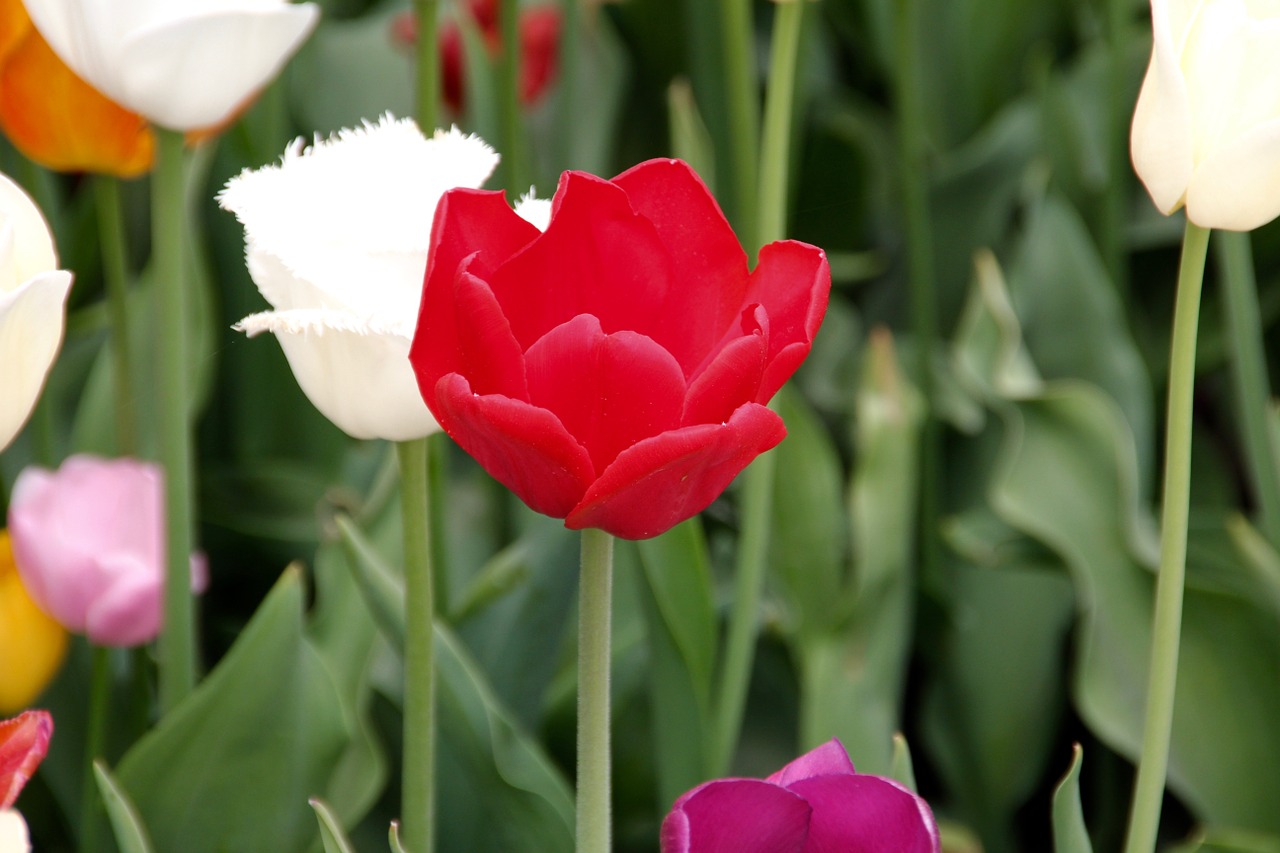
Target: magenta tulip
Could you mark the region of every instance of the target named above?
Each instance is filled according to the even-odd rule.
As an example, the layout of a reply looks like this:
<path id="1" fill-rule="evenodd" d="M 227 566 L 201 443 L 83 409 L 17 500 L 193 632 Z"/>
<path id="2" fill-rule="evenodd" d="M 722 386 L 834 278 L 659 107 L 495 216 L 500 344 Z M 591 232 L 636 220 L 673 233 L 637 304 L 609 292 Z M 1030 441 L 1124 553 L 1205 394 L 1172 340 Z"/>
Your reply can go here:
<path id="1" fill-rule="evenodd" d="M 865 853 L 939 853 L 940 843 L 937 826 L 925 801 L 894 780 L 856 773 L 841 743 L 834 739 L 795 760 L 766 779 L 723 779 L 704 783 L 679 797 L 661 827 L 662 853 Z"/>

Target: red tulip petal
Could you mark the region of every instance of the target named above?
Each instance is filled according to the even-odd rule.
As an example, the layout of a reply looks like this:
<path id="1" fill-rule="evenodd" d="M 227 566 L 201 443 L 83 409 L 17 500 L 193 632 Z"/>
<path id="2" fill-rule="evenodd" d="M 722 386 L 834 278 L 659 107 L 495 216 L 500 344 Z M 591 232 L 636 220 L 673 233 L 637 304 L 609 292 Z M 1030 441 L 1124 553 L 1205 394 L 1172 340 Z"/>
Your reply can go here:
<path id="1" fill-rule="evenodd" d="M 27 711 L 14 718 L 0 722 L 0 809 L 6 809 L 13 805 L 19 793 L 46 754 L 53 731 L 53 719 L 47 711 Z"/>
<path id="2" fill-rule="evenodd" d="M 763 305 L 769 316 L 770 344 L 769 361 L 756 402 L 766 403 L 794 372 L 808 352 L 825 313 L 830 292 L 830 270 L 825 254 L 814 246 L 794 241 L 780 241 L 762 247 L 758 265 L 751 275 L 746 301 Z"/>
<path id="3" fill-rule="evenodd" d="M 553 328 L 583 313 L 598 317 L 604 332 L 636 331 L 660 341 L 654 330 L 671 320 L 661 313 L 674 273 L 653 224 L 633 211 L 623 190 L 604 180 L 581 172 L 565 172 L 554 198 L 551 220 L 543 235 L 487 278 L 518 339 L 526 350 Z"/>
<path id="4" fill-rule="evenodd" d="M 519 15 L 519 31 L 522 64 L 520 86 L 522 104 L 529 105 L 534 104 L 548 86 L 556 72 L 561 25 L 561 13 L 557 6 L 539 6 L 525 9 Z"/>
<path id="5" fill-rule="evenodd" d="M 673 357 L 649 338 L 626 330 L 606 336 L 597 317 L 581 315 L 554 329 L 529 348 L 525 358 L 530 402 L 555 414 L 570 434 L 589 451 L 595 470 L 602 471 L 626 448 L 678 426 L 686 390 L 683 374 Z"/>
<path id="6" fill-rule="evenodd" d="M 747 257 L 731 227 L 711 193 L 692 168 L 681 160 L 663 159 L 643 162 L 620 175 L 612 182 L 624 189 L 633 209 L 654 224 L 675 271 L 685 285 L 671 288 L 662 307 L 663 333 L 651 335 L 674 354 L 688 373 L 705 359 L 714 344 L 737 320 L 746 301 L 748 276 Z"/>
<path id="7" fill-rule="evenodd" d="M 535 511 L 559 518 L 565 517 L 579 501 L 594 476 L 587 451 L 580 446 L 551 412 L 501 395 L 480 396 L 473 394 L 466 380 L 457 374 L 450 374 L 440 379 L 434 396 L 439 400 L 441 426 L 496 479 L 511 490 Z"/>
<path id="8" fill-rule="evenodd" d="M 936 853 L 941 849 L 938 834 L 930 809 L 924 801 L 894 781 L 870 775 L 814 776 L 788 786 L 788 790 L 804 798 L 812 808 L 808 840 L 803 853 Z"/>
<path id="9" fill-rule="evenodd" d="M 758 392 L 766 364 L 768 344 L 767 314 L 757 305 L 754 310 L 745 313 L 739 332 L 739 336 L 722 345 L 710 363 L 696 375 L 690 386 L 681 420 L 682 426 L 704 423 L 724 423 L 742 403 L 754 401 Z"/>
<path id="10" fill-rule="evenodd" d="M 838 739 L 832 739 L 791 762 L 767 778 L 767 781 L 787 787 L 798 781 L 817 776 L 855 775 L 855 768 L 844 747 Z"/>
<path id="11" fill-rule="evenodd" d="M 726 779 L 707 783 L 682 796 L 664 822 L 661 831 L 661 853 L 746 853 L 750 851 L 768 851 L 772 853 L 799 853 L 804 850 L 811 808 L 804 800 L 780 787 L 759 780 L 743 779 Z"/>
<path id="12" fill-rule="evenodd" d="M 625 539 L 652 538 L 702 510 L 720 495 L 737 474 L 758 455 L 777 445 L 787 433 L 780 416 L 761 405 L 750 403 L 739 408 L 725 424 L 688 426 L 649 438 L 620 453 L 617 458 L 588 489 L 585 496 L 565 520 L 570 529 L 599 528 Z"/>
<path id="13" fill-rule="evenodd" d="M 464 260 L 468 262 L 467 271 L 485 281 L 492 269 L 519 251 L 539 234 L 537 229 L 514 213 L 501 193 L 466 189 L 456 189 L 445 193 L 438 205 L 434 219 L 422 301 L 410 354 L 422 395 L 438 419 L 434 398 L 436 386 L 441 376 L 461 371 L 464 364 L 453 305 L 458 271 Z"/>
<path id="14" fill-rule="evenodd" d="M 480 395 L 499 394 L 528 401 L 529 397 L 525 375 L 524 356 L 511 331 L 510 326 L 487 283 L 468 272 L 459 275 L 456 285 L 454 305 L 460 357 L 466 366 L 466 377 L 473 392 Z"/>

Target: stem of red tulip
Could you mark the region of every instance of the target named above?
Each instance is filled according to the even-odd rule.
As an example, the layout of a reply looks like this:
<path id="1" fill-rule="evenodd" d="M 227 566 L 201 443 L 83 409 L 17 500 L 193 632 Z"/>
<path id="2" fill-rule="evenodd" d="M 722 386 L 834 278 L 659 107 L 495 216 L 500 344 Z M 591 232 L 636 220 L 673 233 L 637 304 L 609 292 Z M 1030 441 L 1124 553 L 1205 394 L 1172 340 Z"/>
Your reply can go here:
<path id="1" fill-rule="evenodd" d="M 759 108 L 757 98 L 757 73 L 754 49 L 754 30 L 751 0 L 720 0 L 725 79 L 730 127 L 730 157 L 735 205 L 735 230 L 754 263 L 758 245 L 757 224 L 757 171 L 759 163 Z"/>
<path id="2" fill-rule="evenodd" d="M 1155 607 L 1143 739 L 1125 853 L 1148 853 L 1154 851 L 1166 778 L 1175 695 L 1185 569 L 1190 478 L 1193 391 L 1199 308 L 1209 231 L 1187 221 L 1178 278 L 1170 357 L 1161 530 L 1161 557 L 1155 592 Z"/>
<path id="3" fill-rule="evenodd" d="M 1227 326 L 1227 340 L 1231 355 L 1231 372 L 1242 430 L 1248 471 L 1259 507 L 1259 527 L 1274 547 L 1280 547 L 1280 473 L 1277 469 L 1280 451 L 1268 421 L 1271 393 L 1263 342 L 1262 327 L 1249 233 L 1221 231 L 1214 235 L 1214 246 L 1224 286 L 1221 291 Z"/>
<path id="4" fill-rule="evenodd" d="M 406 627 L 404 673 L 405 682 L 403 767 L 401 815 L 404 847 L 410 853 L 430 853 L 434 848 L 435 803 L 434 790 L 435 766 L 435 681 L 433 619 L 435 612 L 428 509 L 428 446 L 426 438 L 397 443 L 401 480 L 402 520 L 404 536 L 404 552 Z"/>
<path id="5" fill-rule="evenodd" d="M 111 680 L 110 673 L 110 650 L 104 646 L 91 645 L 91 677 L 83 778 L 81 794 L 79 853 L 95 853 L 99 848 L 98 842 L 100 799 L 93 767 L 94 761 L 103 756 Z"/>
<path id="6" fill-rule="evenodd" d="M 188 317 L 184 262 L 184 244 L 186 223 L 184 193 L 184 141 L 182 133 L 156 127 L 156 163 L 152 178 L 153 205 L 152 209 L 153 257 L 157 294 L 157 347 L 159 456 L 165 475 L 166 565 L 164 624 L 160 639 L 160 697 L 163 713 L 171 712 L 193 689 L 196 681 L 194 607 L 191 591 L 190 560 L 192 549 L 192 443 L 189 410 L 187 335 Z"/>
<path id="7" fill-rule="evenodd" d="M 576 853 L 609 853 L 611 846 L 610 666 L 611 660 L 611 613 L 613 554 L 613 536 L 600 530 L 586 529 L 582 530 L 579 604 L 578 669 L 577 799 Z"/>
<path id="8" fill-rule="evenodd" d="M 96 176 L 93 183 L 108 313 L 110 318 L 117 453 L 129 457 L 136 453 L 134 414 L 136 404 L 131 364 L 128 313 L 128 275 L 126 259 L 124 230 L 118 179 L 106 176 Z"/>
<path id="9" fill-rule="evenodd" d="M 501 148 L 504 183 L 509 191 L 517 195 L 522 194 L 528 187 L 528 177 L 524 154 L 520 92 L 520 73 L 521 55 L 519 33 L 519 0 L 501 0 L 499 8 L 499 21 L 502 43 L 498 90 L 500 98 Z"/>
<path id="10" fill-rule="evenodd" d="M 417 19 L 416 70 L 416 121 L 424 134 L 430 135 L 436 126 L 438 119 L 440 61 L 438 56 L 437 31 L 437 0 L 413 0 Z"/>

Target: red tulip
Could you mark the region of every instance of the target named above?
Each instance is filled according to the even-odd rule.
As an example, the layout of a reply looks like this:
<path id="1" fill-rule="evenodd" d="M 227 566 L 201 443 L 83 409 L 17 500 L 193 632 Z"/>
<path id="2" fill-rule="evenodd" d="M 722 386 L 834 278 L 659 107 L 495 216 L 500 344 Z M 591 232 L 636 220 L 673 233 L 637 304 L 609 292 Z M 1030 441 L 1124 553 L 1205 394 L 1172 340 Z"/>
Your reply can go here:
<path id="1" fill-rule="evenodd" d="M 938 831 L 927 803 L 894 780 L 856 773 L 841 743 L 834 739 L 794 761 L 766 779 L 721 779 L 702 784 L 678 798 L 661 829 L 661 853 L 712 853 L 716 851 L 740 851 L 744 853 L 817 853 L 828 850 L 849 853 L 936 853 L 940 848 Z"/>
<path id="2" fill-rule="evenodd" d="M 19 793 L 46 754 L 53 731 L 53 717 L 46 711 L 26 711 L 15 718 L 0 721 L 0 810 L 7 809 L 14 804 Z"/>
<path id="3" fill-rule="evenodd" d="M 782 241 L 763 247 L 757 269 L 748 273 L 746 256 L 711 194 L 689 166 L 673 159 L 642 163 L 611 181 L 571 171 L 561 178 L 545 233 L 514 213 L 499 193 L 455 189 L 442 198 L 433 227 L 424 295 L 410 356 L 425 401 L 444 429 L 494 476 L 538 512 L 561 518 L 573 529 L 594 527 L 631 540 L 653 537 L 704 509 L 754 457 L 781 442 L 786 428 L 765 405 L 807 355 L 827 304 L 831 276 L 824 252 L 802 242 Z"/>

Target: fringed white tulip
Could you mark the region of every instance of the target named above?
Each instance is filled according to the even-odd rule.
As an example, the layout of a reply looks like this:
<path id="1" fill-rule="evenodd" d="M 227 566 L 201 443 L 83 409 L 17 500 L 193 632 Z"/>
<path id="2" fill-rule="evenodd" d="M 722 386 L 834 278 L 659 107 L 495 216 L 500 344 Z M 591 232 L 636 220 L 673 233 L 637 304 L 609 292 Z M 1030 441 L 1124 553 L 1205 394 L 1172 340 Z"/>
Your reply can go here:
<path id="1" fill-rule="evenodd" d="M 1151 58 L 1130 130 L 1133 165 L 1158 208 L 1167 215 L 1186 205 L 1188 219 L 1202 227 L 1244 231 L 1263 225 L 1280 214 L 1280 5 L 1242 0 L 1151 0 L 1154 41 Z"/>
<path id="2" fill-rule="evenodd" d="M 457 186 L 478 188 L 495 169 L 499 156 L 480 139 L 452 129 L 426 139 L 412 121 L 386 118 L 305 148 L 300 140 L 287 150 L 280 164 L 246 172 L 229 182 L 218 198 L 245 226 L 248 268 L 254 281 L 274 310 L 246 317 L 235 327 L 251 335 L 269 331 L 277 336 L 302 390 L 322 413 L 352 437 L 409 441 L 439 430 L 421 397 L 407 356 L 417 317 L 435 208 L 443 192 Z"/>
<path id="3" fill-rule="evenodd" d="M 75 72 L 114 101 L 166 128 L 182 131 L 220 125 L 275 76 L 315 26 L 320 10 L 314 3 L 291 4 L 283 0 L 162 0 L 24 0 L 33 22 L 57 55 Z"/>
<path id="4" fill-rule="evenodd" d="M 59 269 L 53 239 L 48 226 L 33 200 L 9 178 L 0 174 L 0 390 L 0 451 L 9 444 L 30 415 L 62 341 L 66 301 L 72 281 L 72 273 Z"/>

